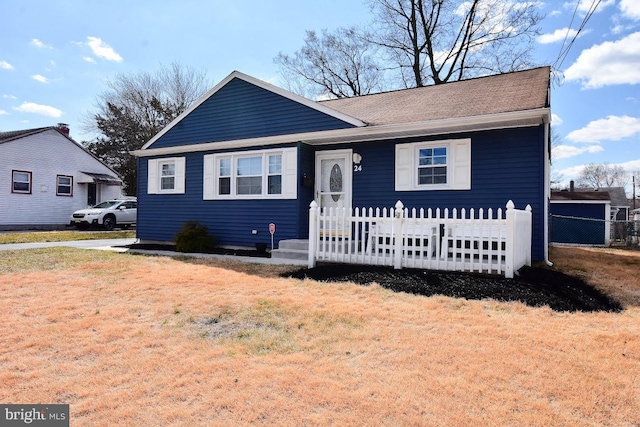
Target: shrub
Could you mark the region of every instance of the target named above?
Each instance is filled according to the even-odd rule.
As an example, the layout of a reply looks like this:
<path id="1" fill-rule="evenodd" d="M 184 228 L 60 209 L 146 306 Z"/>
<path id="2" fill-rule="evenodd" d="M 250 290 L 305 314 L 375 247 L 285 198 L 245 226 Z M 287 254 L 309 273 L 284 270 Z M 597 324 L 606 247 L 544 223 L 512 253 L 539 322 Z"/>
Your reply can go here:
<path id="1" fill-rule="evenodd" d="M 176 249 L 179 252 L 206 252 L 212 249 L 215 244 L 215 237 L 208 235 L 207 227 L 196 221 L 187 221 L 179 232 L 175 235 Z"/>

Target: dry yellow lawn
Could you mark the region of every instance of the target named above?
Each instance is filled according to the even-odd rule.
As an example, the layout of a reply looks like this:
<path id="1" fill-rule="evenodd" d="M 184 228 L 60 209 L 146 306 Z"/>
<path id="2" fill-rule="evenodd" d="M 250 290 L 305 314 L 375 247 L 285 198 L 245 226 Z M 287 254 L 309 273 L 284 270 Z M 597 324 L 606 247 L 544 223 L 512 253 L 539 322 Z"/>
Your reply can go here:
<path id="1" fill-rule="evenodd" d="M 626 257 L 576 249 L 554 249 L 552 257 L 562 269 L 573 264 L 576 272 L 626 301 L 623 313 L 562 313 L 517 304 L 395 294 L 382 288 L 276 278 L 277 268 L 268 268 L 261 277 L 233 270 L 249 268 L 258 273 L 262 267 L 247 267 L 237 263 L 180 260 L 58 248 L 0 253 L 0 403 L 69 403 L 72 426 L 165 426 L 266 425 L 467 426 L 471 425 L 640 426 L 640 316 L 640 252 Z M 603 255 L 615 272 L 614 285 L 601 264 Z"/>

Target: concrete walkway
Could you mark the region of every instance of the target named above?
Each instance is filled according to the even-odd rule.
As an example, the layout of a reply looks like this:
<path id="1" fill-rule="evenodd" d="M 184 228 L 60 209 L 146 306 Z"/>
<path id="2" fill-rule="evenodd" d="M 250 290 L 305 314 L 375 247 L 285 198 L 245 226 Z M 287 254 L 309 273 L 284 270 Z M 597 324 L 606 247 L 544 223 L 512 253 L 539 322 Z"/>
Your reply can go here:
<path id="1" fill-rule="evenodd" d="M 20 243 L 16 244 L 0 244 L 0 251 L 5 250 L 15 250 L 58 247 L 70 247 L 83 249 L 106 250 L 124 253 L 134 253 L 154 255 L 169 256 L 169 257 L 182 256 L 198 258 L 204 258 L 225 259 L 251 263 L 293 265 L 307 265 L 307 261 L 297 260 L 284 260 L 268 258 L 224 255 L 214 254 L 190 253 L 181 253 L 170 251 L 132 249 L 121 246 L 134 244 L 137 239 L 133 238 L 126 239 L 114 239 L 86 240 L 55 242 Z"/>

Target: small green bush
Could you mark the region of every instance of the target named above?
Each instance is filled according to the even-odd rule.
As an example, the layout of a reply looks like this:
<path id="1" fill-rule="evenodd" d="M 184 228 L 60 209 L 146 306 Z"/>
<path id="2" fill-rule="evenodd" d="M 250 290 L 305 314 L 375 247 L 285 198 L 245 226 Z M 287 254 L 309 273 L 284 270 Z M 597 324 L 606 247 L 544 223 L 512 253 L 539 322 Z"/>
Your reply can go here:
<path id="1" fill-rule="evenodd" d="M 208 228 L 196 221 L 187 221 L 179 232 L 175 235 L 176 249 L 179 252 L 203 253 L 212 249 L 215 245 L 215 237 L 208 235 Z"/>

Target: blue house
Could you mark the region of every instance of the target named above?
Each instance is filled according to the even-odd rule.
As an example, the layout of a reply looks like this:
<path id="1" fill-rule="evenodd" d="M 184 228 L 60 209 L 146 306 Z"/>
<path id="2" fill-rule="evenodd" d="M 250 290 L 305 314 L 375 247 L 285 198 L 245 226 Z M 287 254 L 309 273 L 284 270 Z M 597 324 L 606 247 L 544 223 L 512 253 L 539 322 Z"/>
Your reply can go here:
<path id="1" fill-rule="evenodd" d="M 565 244 L 598 245 L 608 245 L 611 237 L 611 221 L 612 216 L 611 207 L 612 201 L 608 191 L 583 190 L 577 191 L 572 190 L 552 191 L 550 202 L 550 214 L 552 219 L 551 230 L 551 242 Z"/>
<path id="2" fill-rule="evenodd" d="M 407 208 L 504 208 L 510 198 L 521 209 L 530 204 L 533 211 L 532 259 L 545 260 L 547 255 L 550 148 L 549 139 L 550 105 L 549 95 L 550 67 L 540 68 L 443 84 L 335 100 L 312 101 L 239 72 L 233 72 L 134 154 L 138 157 L 138 238 L 143 242 L 170 242 L 186 221 L 195 220 L 204 223 L 222 246 L 253 247 L 255 243 L 271 241 L 267 224 L 276 223 L 275 241 L 308 238 L 309 203 L 314 200 L 322 207 L 391 207 L 400 199 Z"/>

